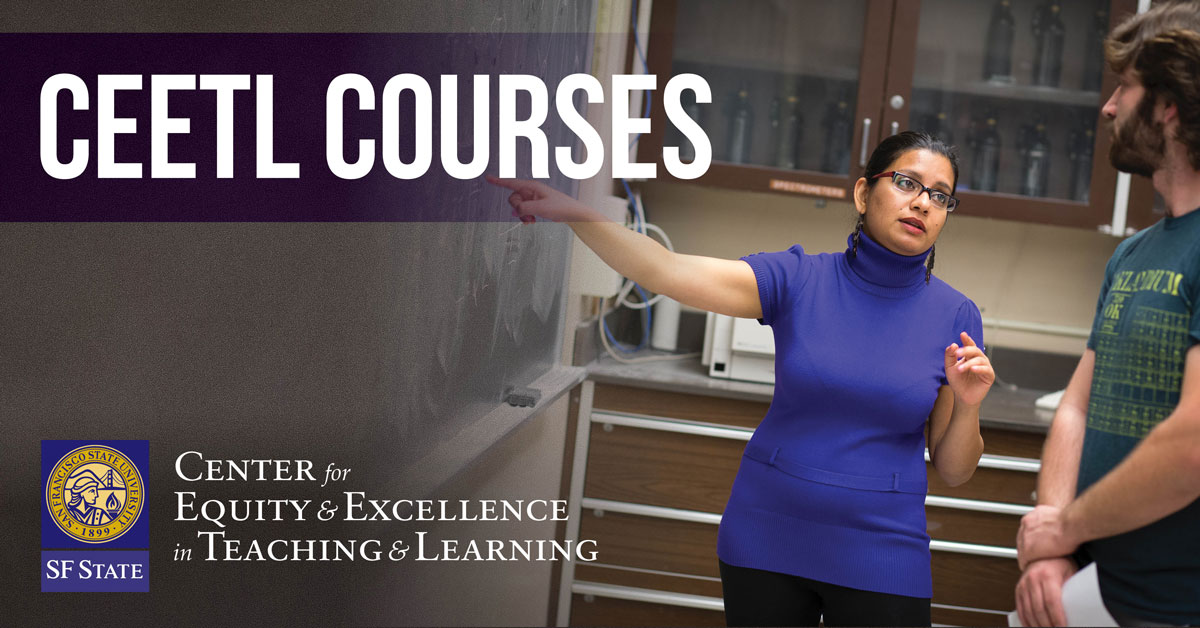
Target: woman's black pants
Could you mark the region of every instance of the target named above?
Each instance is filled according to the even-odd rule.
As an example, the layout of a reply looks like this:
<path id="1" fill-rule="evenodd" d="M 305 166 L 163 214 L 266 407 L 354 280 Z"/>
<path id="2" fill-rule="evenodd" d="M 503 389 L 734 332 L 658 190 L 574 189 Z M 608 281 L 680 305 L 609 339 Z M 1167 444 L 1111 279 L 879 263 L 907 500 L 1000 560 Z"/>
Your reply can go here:
<path id="1" fill-rule="evenodd" d="M 780 573 L 733 566 L 721 561 L 720 566 L 727 626 L 817 626 L 822 617 L 825 626 L 931 626 L 930 599 L 859 590 Z"/>

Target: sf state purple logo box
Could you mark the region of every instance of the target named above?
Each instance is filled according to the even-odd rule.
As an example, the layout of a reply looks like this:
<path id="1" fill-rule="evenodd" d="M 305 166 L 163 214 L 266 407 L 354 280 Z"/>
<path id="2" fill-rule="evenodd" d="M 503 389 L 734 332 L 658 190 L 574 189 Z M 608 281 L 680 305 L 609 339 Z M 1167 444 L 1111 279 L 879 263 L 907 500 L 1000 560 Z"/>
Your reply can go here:
<path id="1" fill-rule="evenodd" d="M 43 592 L 149 592 L 149 522 L 144 514 L 147 491 L 145 481 L 149 460 L 149 441 L 85 441 L 43 440 L 41 461 L 43 486 L 41 583 Z"/>

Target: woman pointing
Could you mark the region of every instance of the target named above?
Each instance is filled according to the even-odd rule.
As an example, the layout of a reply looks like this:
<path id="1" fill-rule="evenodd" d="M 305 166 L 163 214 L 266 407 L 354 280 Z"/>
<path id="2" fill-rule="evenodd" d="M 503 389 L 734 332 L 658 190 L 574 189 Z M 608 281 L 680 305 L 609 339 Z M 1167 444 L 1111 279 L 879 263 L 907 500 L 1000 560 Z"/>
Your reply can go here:
<path id="1" fill-rule="evenodd" d="M 935 470 L 947 484 L 958 485 L 971 478 L 983 449 L 978 410 L 994 379 L 993 369 L 978 343 L 982 339 L 981 318 L 976 304 L 932 274 L 935 241 L 956 204 L 957 161 L 949 146 L 925 134 L 907 132 L 887 138 L 876 148 L 853 193 L 859 219 L 843 253 L 808 255 L 798 244 L 785 251 L 728 260 L 674 253 L 539 182 L 488 179 L 513 191 L 509 202 L 524 221 L 537 217 L 568 223 L 582 241 L 618 272 L 650 290 L 696 308 L 737 317 L 755 318 L 772 327 L 776 344 L 776 385 L 770 408 L 748 444 L 721 521 L 718 544 L 726 617 L 729 625 L 816 625 L 823 616 L 825 625 L 929 625 L 932 584 L 924 505 L 927 488 L 924 449 L 928 448 Z"/>

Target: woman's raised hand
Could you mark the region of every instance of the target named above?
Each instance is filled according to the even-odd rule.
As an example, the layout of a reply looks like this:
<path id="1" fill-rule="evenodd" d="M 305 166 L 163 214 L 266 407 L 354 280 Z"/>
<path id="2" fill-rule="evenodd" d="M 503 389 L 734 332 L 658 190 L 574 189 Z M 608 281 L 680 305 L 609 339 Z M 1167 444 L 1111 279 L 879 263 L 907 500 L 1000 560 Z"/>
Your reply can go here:
<path id="1" fill-rule="evenodd" d="M 603 220 L 603 216 L 575 199 L 540 182 L 520 179 L 509 179 L 490 176 L 485 179 L 490 183 L 513 191 L 508 200 L 513 209 L 513 215 L 519 217 L 523 222 L 532 223 L 539 217 L 557 222 L 577 222 Z"/>
<path id="2" fill-rule="evenodd" d="M 953 343 L 945 349 L 945 371 L 948 382 L 957 399 L 969 405 L 977 405 L 982 402 L 995 379 L 995 374 L 989 359 L 965 331 L 959 335 L 962 342 L 961 348 L 957 343 Z"/>

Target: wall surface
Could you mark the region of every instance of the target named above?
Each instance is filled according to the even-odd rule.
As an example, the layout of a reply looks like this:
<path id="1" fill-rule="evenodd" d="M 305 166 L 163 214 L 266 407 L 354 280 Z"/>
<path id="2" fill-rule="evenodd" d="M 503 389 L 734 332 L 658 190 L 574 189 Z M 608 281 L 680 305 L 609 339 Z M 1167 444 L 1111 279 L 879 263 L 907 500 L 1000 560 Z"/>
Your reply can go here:
<path id="1" fill-rule="evenodd" d="M 974 300 L 986 319 L 1064 326 L 1085 330 L 1090 328 L 1106 262 L 1120 241 L 1116 238 L 1085 230 L 957 215 L 950 216 L 937 244 L 935 274 Z M 822 207 L 813 199 L 772 194 L 735 191 L 669 182 L 642 183 L 648 219 L 668 232 L 678 252 L 733 258 L 762 251 L 782 250 L 798 242 L 810 253 L 844 251 L 856 217 L 851 203 L 829 202 Z M 984 325 L 988 345 L 1078 355 L 1085 349 L 1085 337 L 1017 331 Z"/>

